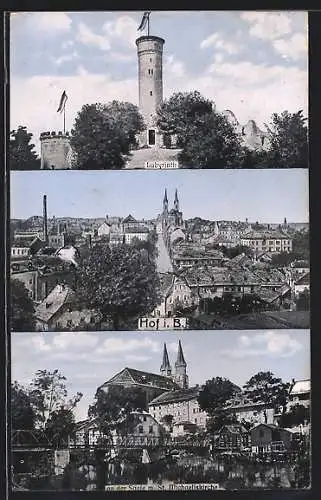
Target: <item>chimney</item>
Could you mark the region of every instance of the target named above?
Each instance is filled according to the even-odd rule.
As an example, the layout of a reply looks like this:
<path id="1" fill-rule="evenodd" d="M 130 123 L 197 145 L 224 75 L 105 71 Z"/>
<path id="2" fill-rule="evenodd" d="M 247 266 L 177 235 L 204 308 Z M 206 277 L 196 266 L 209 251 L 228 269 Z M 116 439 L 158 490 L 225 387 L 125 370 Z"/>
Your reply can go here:
<path id="1" fill-rule="evenodd" d="M 43 197 L 43 238 L 45 242 L 46 245 L 48 245 L 48 233 L 47 214 L 47 197 L 45 194 Z"/>

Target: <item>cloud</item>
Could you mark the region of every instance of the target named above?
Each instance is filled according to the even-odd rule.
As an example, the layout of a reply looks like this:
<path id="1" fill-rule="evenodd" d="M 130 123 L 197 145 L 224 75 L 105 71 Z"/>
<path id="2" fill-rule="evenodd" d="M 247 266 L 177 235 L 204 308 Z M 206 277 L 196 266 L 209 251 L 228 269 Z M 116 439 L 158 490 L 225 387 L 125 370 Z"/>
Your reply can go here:
<path id="1" fill-rule="evenodd" d="M 283 37 L 291 33 L 292 29 L 292 20 L 290 14 L 283 12 L 245 12 L 239 17 L 250 24 L 249 35 L 266 40 L 274 40 L 278 38 Z"/>
<path id="2" fill-rule="evenodd" d="M 276 51 L 283 57 L 287 59 L 297 60 L 307 58 L 308 52 L 308 41 L 307 37 L 301 33 L 294 33 L 290 38 L 284 39 L 278 39 L 273 42 L 273 46 Z"/>
<path id="3" fill-rule="evenodd" d="M 147 356 L 137 355 L 129 354 L 131 355 L 126 355 L 124 358 L 125 361 L 135 362 L 138 363 L 145 362 L 151 359 L 151 357 Z"/>
<path id="4" fill-rule="evenodd" d="M 236 44 L 229 41 L 223 39 L 223 38 L 220 34 L 216 33 L 215 33 L 202 40 L 200 46 L 203 50 L 204 49 L 211 47 L 226 53 L 230 55 L 239 53 L 242 47 L 240 44 Z"/>
<path id="5" fill-rule="evenodd" d="M 60 12 L 36 12 L 32 13 L 24 13 L 25 16 L 27 16 L 27 21 L 29 29 L 36 31 L 41 31 L 41 35 L 49 35 L 58 33 L 69 32 L 71 29 L 72 20 L 66 13 Z"/>
<path id="6" fill-rule="evenodd" d="M 166 74 L 171 75 L 175 77 L 183 77 L 185 74 L 185 66 L 183 62 L 179 60 L 176 59 L 174 55 L 169 55 L 164 58 L 164 72 L 166 72 Z"/>
<path id="7" fill-rule="evenodd" d="M 242 335 L 238 340 L 238 344 L 236 347 L 229 350 L 223 350 L 221 354 L 228 357 L 235 358 L 244 358 L 256 356 L 262 356 L 279 357 L 283 358 L 292 356 L 302 349 L 302 345 L 297 340 L 292 338 L 290 334 L 286 333 L 280 333 L 271 331 L 267 331 L 263 333 L 257 334 Z"/>
<path id="8" fill-rule="evenodd" d="M 129 16 L 119 16 L 115 21 L 111 22 L 107 22 L 103 25 L 103 29 L 106 34 L 110 40 L 115 41 L 120 44 L 131 48 L 135 45 L 135 41 L 137 38 L 137 21 Z"/>
<path id="9" fill-rule="evenodd" d="M 68 333 L 61 333 L 57 334 L 52 337 L 52 346 L 58 349 L 75 349 L 79 348 L 82 349 L 87 347 L 92 349 L 99 341 L 98 337 L 92 334 L 88 334 L 83 332 L 76 333 L 72 332 Z"/>
<path id="10" fill-rule="evenodd" d="M 100 356 L 102 355 L 106 356 L 117 353 L 122 353 L 145 349 L 152 352 L 159 352 L 160 348 L 160 345 L 158 341 L 156 341 L 149 337 L 138 338 L 134 338 L 130 340 L 124 340 L 120 338 L 115 337 L 113 338 L 109 338 L 104 341 L 101 346 L 96 349 L 95 354 Z"/>
<path id="11" fill-rule="evenodd" d="M 37 351 L 43 353 L 49 352 L 52 350 L 52 346 L 50 345 L 50 341 L 48 344 L 43 336 L 39 335 L 37 336 L 33 336 L 30 338 L 30 342 L 36 352 Z"/>
<path id="12" fill-rule="evenodd" d="M 290 59 L 295 61 L 308 56 L 308 39 L 307 30 L 304 32 L 293 32 L 293 17 L 287 13 L 268 13 L 246 12 L 241 14 L 241 18 L 251 24 L 249 32 L 250 35 L 264 40 L 270 41 L 275 51 L 285 58 Z"/>
<path id="13" fill-rule="evenodd" d="M 103 51 L 110 51 L 112 46 L 114 47 L 125 46 L 126 49 L 135 47 L 135 41 L 137 37 L 137 24 L 135 20 L 129 16 L 120 16 L 114 21 L 105 23 L 102 28 L 103 34 L 98 34 L 91 30 L 84 22 L 78 23 L 76 39 L 84 45 L 96 47 Z"/>
<path id="14" fill-rule="evenodd" d="M 79 23 L 76 37 L 77 41 L 82 43 L 82 44 L 96 47 L 101 50 L 106 51 L 110 50 L 110 45 L 109 41 L 106 36 L 95 34 L 88 26 L 83 23 Z"/>
<path id="15" fill-rule="evenodd" d="M 61 47 L 63 49 L 67 49 L 74 46 L 75 42 L 72 40 L 67 40 L 62 42 Z"/>
<path id="16" fill-rule="evenodd" d="M 79 56 L 77 52 L 76 51 L 72 52 L 73 53 L 63 55 L 57 58 L 51 57 L 52 61 L 58 66 L 59 66 L 65 63 L 73 60 L 79 58 Z"/>

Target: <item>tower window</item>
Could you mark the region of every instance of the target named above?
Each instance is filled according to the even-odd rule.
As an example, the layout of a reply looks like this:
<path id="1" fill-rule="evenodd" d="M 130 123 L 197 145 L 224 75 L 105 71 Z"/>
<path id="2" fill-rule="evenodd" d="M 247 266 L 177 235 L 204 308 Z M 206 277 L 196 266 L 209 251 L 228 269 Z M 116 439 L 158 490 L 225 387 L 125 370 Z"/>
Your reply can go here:
<path id="1" fill-rule="evenodd" d="M 151 90 L 150 92 L 150 96 L 154 95 L 153 94 Z"/>

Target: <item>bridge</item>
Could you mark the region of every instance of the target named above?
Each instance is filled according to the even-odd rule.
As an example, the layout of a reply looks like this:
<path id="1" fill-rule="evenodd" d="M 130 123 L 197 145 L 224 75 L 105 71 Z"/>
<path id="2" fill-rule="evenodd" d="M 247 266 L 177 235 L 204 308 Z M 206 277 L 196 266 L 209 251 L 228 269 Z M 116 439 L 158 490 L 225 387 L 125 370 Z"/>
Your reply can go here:
<path id="1" fill-rule="evenodd" d="M 177 439 L 167 436 L 141 436 L 137 435 L 115 436 L 109 438 L 97 436 L 93 440 L 77 439 L 59 440 L 56 435 L 50 440 L 43 431 L 27 430 L 15 430 L 12 432 L 11 453 L 20 452 L 26 452 L 30 451 L 47 452 L 60 449 L 79 450 L 84 450 L 93 449 L 101 451 L 105 450 L 107 451 L 112 448 L 125 449 L 162 448 L 178 449 L 209 448 L 209 441 L 201 438 L 191 437 L 185 440 Z"/>

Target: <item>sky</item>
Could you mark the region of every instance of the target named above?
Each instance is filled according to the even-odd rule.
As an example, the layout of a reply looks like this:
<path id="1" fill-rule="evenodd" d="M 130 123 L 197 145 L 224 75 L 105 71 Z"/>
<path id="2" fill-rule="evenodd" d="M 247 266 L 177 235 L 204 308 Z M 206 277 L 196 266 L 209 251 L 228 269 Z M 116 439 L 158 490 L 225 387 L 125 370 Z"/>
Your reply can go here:
<path id="1" fill-rule="evenodd" d="M 214 100 L 218 111 L 232 110 L 242 124 L 253 118 L 261 128 L 269 121 L 272 113 L 287 110 L 294 113 L 301 109 L 307 117 L 308 109 L 308 56 L 307 13 L 303 11 L 258 12 L 254 11 L 179 11 L 164 11 L 151 13 L 151 34 L 165 38 L 163 63 L 164 99 L 175 92 L 197 90 L 206 97 Z M 135 41 L 137 37 L 146 33 L 136 31 L 143 15 L 140 11 L 130 12 L 120 11 L 116 12 L 32 12 L 11 14 L 10 53 L 10 96 L 11 130 L 20 125 L 26 125 L 33 135 L 39 153 L 39 135 L 41 131 L 62 130 L 62 116 L 56 112 L 61 94 L 65 90 L 68 96 L 66 107 L 66 126 L 70 131 L 76 115 L 83 105 L 98 102 L 105 103 L 114 99 L 129 101 L 138 105 L 137 55 Z"/>
<path id="2" fill-rule="evenodd" d="M 161 213 L 165 187 L 167 190 L 170 210 L 173 206 L 175 190 L 177 187 L 183 218 L 201 217 L 213 220 L 243 220 L 279 223 L 286 217 L 289 222 L 308 222 L 308 169 L 274 169 L 250 170 L 236 169 L 200 170 L 178 169 L 174 170 L 130 171 L 73 171 L 67 170 L 55 171 L 54 175 L 48 171 L 11 172 L 10 178 L 11 208 L 11 217 L 24 219 L 36 215 L 42 215 L 42 195 L 47 194 L 48 217 L 106 217 L 104 215 L 125 217 L 130 213 L 136 218 L 154 218 Z"/>
<path id="3" fill-rule="evenodd" d="M 230 331 L 132 332 L 107 332 L 93 333 L 79 332 L 57 333 L 12 333 L 11 338 L 11 380 L 27 386 L 38 369 L 52 370 L 57 369 L 67 378 L 68 396 L 83 392 L 83 397 L 75 412 L 77 420 L 85 419 L 87 415 L 88 405 L 92 404 L 97 388 L 125 367 L 129 367 L 158 374 L 162 359 L 163 344 L 166 343 L 172 368 L 176 360 L 178 340 L 181 339 L 190 386 L 203 384 L 207 380 L 217 376 L 225 377 L 242 387 L 248 379 L 260 371 L 270 371 L 285 382 L 310 378 L 310 330 L 258 330 L 244 331 L 232 330 Z"/>

